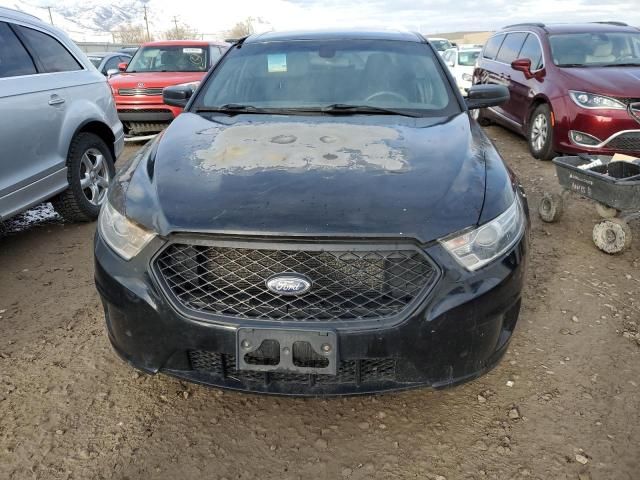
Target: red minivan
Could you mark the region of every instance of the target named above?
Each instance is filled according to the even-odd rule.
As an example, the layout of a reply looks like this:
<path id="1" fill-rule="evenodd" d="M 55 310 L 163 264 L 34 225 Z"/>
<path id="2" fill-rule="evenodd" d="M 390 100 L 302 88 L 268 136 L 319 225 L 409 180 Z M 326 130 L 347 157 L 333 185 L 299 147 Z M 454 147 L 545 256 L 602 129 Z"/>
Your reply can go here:
<path id="1" fill-rule="evenodd" d="M 560 153 L 574 154 L 582 152 L 610 154 L 618 152 L 640 155 L 640 29 L 618 22 L 545 25 L 540 23 L 514 24 L 504 28 L 488 40 L 478 60 L 473 79 L 474 84 L 492 83 L 506 85 L 510 91 L 510 100 L 503 105 L 478 111 L 477 118 L 484 122 L 493 121 L 525 135 L 534 158 L 548 160 Z"/>
<path id="2" fill-rule="evenodd" d="M 138 137 L 157 133 L 166 127 L 183 109 L 163 104 L 162 93 L 164 87 L 181 84 L 193 84 L 195 88 L 209 69 L 222 55 L 227 49 L 229 44 L 222 42 L 198 41 L 180 41 L 166 41 L 145 43 L 141 46 L 128 64 L 119 64 L 122 73 L 111 76 L 109 81 L 116 103 L 118 114 L 128 138 Z"/>

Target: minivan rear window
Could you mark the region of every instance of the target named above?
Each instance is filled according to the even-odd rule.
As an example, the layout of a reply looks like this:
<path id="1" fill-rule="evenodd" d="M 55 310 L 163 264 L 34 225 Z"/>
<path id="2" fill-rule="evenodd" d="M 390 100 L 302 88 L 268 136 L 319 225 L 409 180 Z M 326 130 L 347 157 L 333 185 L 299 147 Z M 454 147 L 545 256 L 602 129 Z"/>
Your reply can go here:
<path id="1" fill-rule="evenodd" d="M 516 60 L 525 40 L 527 33 L 524 32 L 508 33 L 505 39 L 501 46 L 496 58 L 497 61 L 509 64 L 515 60 Z"/>
<path id="2" fill-rule="evenodd" d="M 499 34 L 501 35 L 496 35 L 488 40 L 484 48 L 483 53 L 483 57 L 490 59 L 495 59 L 497 54 L 504 39 L 504 34 Z"/>

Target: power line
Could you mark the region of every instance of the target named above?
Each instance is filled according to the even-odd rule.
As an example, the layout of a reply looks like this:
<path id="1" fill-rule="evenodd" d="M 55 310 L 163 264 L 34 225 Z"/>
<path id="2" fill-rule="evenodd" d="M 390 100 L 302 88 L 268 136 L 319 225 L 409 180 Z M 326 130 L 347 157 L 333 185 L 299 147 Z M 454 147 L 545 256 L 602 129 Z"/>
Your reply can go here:
<path id="1" fill-rule="evenodd" d="M 45 8 L 49 9 L 48 10 L 49 15 L 50 19 L 50 22 L 52 26 L 54 25 L 52 17 L 51 7 L 49 6 Z"/>

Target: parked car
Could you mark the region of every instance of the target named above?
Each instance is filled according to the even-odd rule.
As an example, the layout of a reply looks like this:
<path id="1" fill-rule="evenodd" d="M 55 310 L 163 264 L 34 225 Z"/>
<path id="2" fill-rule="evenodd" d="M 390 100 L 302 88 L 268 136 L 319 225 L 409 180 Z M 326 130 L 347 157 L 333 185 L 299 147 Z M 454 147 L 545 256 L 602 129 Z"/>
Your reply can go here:
<path id="1" fill-rule="evenodd" d="M 476 62 L 481 51 L 481 48 L 461 48 L 459 49 L 453 48 L 444 52 L 443 57 L 452 74 L 461 93 L 465 96 L 472 85 L 473 75 Z"/>
<path id="2" fill-rule="evenodd" d="M 455 47 L 448 39 L 444 38 L 429 37 L 428 40 L 432 45 L 436 49 L 440 55 L 443 55 L 445 51 L 449 49 Z"/>
<path id="3" fill-rule="evenodd" d="M 139 48 L 140 47 L 123 47 L 118 50 L 118 52 L 127 54 L 128 55 L 131 57 L 136 53 Z"/>
<path id="4" fill-rule="evenodd" d="M 63 32 L 31 16 L 5 8 L 0 8 L 0 147 L 0 222 L 38 203 L 50 199 L 56 210 L 68 220 L 85 221 L 95 219 L 107 193 L 109 182 L 115 173 L 114 162 L 123 147 L 123 128 L 117 116 L 113 99 L 105 78 L 92 66 L 90 61 Z"/>
<path id="5" fill-rule="evenodd" d="M 228 44 L 221 42 L 197 41 L 163 41 L 147 43 L 141 46 L 128 64 L 124 63 L 120 65 L 121 74 L 112 76 L 109 80 L 116 102 L 119 117 L 123 123 L 126 135 L 133 137 L 157 133 L 166 127 L 183 109 L 164 104 L 162 100 L 162 91 L 165 87 L 178 84 L 189 84 L 195 86 L 228 48 Z"/>
<path id="6" fill-rule="evenodd" d="M 95 53 L 91 52 L 86 55 L 99 72 L 106 76 L 109 76 L 119 72 L 118 65 L 123 62 L 127 63 L 131 60 L 131 56 L 127 54 L 116 52 L 111 52 Z"/>
<path id="7" fill-rule="evenodd" d="M 474 84 L 496 84 L 508 86 L 511 93 L 510 101 L 500 106 L 485 109 L 478 113 L 481 119 L 494 121 L 526 136 L 531 154 L 536 158 L 548 160 L 559 154 L 592 153 L 610 154 L 618 152 L 640 155 L 640 29 L 617 22 L 598 23 L 569 25 L 520 24 L 506 27 L 489 39 L 484 48 L 474 75 Z"/>
<path id="8" fill-rule="evenodd" d="M 184 85 L 165 88 L 165 102 L 187 109 L 137 156 L 129 168 L 115 179 L 102 212 L 95 244 L 95 276 L 106 314 L 109 337 L 117 352 L 134 366 L 148 373 L 164 372 L 193 381 L 239 390 L 300 395 L 361 393 L 426 385 L 444 387 L 475 378 L 495 365 L 505 352 L 518 318 L 527 252 L 527 206 L 518 183 L 478 124 L 469 118 L 468 109 L 497 104 L 508 98 L 505 86 L 473 86 L 465 103 L 436 51 L 420 35 L 401 32 L 326 31 L 259 34 L 238 42 L 208 74 L 196 93 Z"/>

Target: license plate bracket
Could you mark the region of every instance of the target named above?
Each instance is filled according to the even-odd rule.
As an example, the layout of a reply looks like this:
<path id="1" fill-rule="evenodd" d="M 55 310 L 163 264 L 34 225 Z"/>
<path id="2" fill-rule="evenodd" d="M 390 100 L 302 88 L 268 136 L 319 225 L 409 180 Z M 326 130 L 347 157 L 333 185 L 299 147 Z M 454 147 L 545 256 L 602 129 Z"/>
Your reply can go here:
<path id="1" fill-rule="evenodd" d="M 336 375 L 338 354 L 337 349 L 337 334 L 331 330 L 321 331 L 269 329 L 265 328 L 239 328 L 237 332 L 236 351 L 236 369 L 241 370 L 249 370 L 254 371 Z M 264 351 L 268 351 L 269 356 L 265 360 Z"/>

